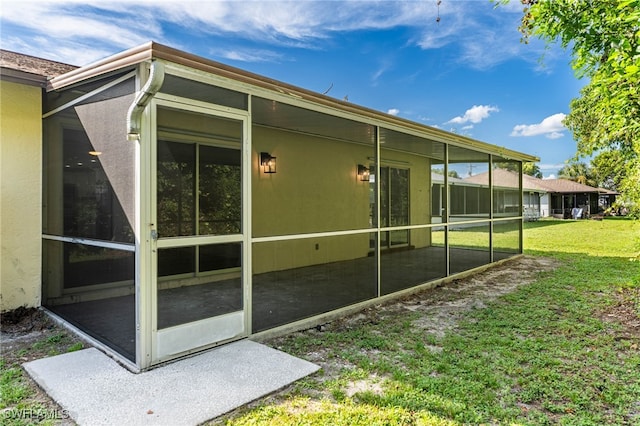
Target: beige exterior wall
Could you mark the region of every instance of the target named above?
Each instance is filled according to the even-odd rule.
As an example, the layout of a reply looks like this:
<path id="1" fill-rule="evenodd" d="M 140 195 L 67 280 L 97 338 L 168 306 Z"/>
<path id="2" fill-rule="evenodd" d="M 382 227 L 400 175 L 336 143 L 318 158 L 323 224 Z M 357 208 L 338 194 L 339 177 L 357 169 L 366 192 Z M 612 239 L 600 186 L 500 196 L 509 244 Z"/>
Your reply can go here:
<path id="1" fill-rule="evenodd" d="M 42 95 L 40 88 L 0 80 L 0 245 L 1 249 L 0 264 L 0 311 L 4 312 L 21 306 L 36 307 L 41 304 L 41 185 L 42 139 L 41 109 Z"/>
<path id="2" fill-rule="evenodd" d="M 277 174 L 265 174 L 253 167 L 252 218 L 253 236 L 260 237 L 360 229 L 367 229 L 369 225 L 369 184 L 357 180 L 357 164 L 368 164 L 369 159 L 374 153 L 371 147 L 256 126 L 251 130 L 254 148 L 252 162 L 257 165 L 260 151 L 268 152 L 277 158 Z M 253 246 L 253 272 L 257 273 L 366 257 L 369 250 L 369 233 L 350 236 L 317 238 L 258 243 Z"/>
<path id="3" fill-rule="evenodd" d="M 257 166 L 260 152 L 265 151 L 277 158 L 277 174 L 265 174 L 257 167 L 253 167 L 252 184 L 252 233 L 254 237 L 277 236 L 351 230 L 370 229 L 370 183 L 357 180 L 357 165 L 362 164 L 368 167 L 374 154 L 373 145 L 369 146 L 262 127 L 254 126 L 252 133 L 253 144 L 252 163 Z M 299 239 L 257 243 L 253 247 L 253 273 L 260 273 L 362 258 L 370 255 L 369 232 L 352 235 Z M 430 190 L 431 163 L 428 158 L 396 151 L 382 150 L 382 165 L 409 169 L 410 220 L 412 224 L 425 224 L 431 221 Z M 429 230 L 410 231 L 410 246 L 417 248 L 430 246 L 431 239 Z"/>

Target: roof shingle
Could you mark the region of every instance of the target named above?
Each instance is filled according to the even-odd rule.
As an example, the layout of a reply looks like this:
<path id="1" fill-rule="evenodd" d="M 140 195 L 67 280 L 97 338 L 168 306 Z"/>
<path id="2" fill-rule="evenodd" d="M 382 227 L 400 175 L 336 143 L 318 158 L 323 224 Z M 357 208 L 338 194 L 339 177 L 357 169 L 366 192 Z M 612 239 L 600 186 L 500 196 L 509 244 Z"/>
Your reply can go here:
<path id="1" fill-rule="evenodd" d="M 565 179 L 539 179 L 535 177 L 527 175 L 523 175 L 523 190 L 531 190 L 540 192 L 561 193 L 599 193 L 604 191 L 596 188 Z M 497 168 L 493 170 L 493 183 L 495 187 L 514 188 L 518 188 L 518 174 L 512 171 Z M 487 171 L 464 179 L 465 182 L 474 183 L 487 183 Z"/>
<path id="2" fill-rule="evenodd" d="M 24 78 L 24 80 L 34 83 L 39 82 L 44 82 L 48 79 L 71 71 L 79 67 L 71 65 L 6 50 L 0 49 L 0 65 L 3 77 L 12 77 L 16 79 Z"/>

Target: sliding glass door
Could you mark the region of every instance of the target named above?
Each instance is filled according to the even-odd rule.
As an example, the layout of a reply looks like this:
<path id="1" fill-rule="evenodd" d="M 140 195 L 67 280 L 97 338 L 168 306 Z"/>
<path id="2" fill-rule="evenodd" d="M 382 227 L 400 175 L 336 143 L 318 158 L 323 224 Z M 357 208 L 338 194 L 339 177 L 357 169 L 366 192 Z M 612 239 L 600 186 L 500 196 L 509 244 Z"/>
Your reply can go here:
<path id="1" fill-rule="evenodd" d="M 380 224 L 382 228 L 389 227 L 409 226 L 409 170 L 405 169 L 390 167 L 380 167 Z M 381 249 L 405 246 L 409 245 L 409 234 L 408 230 L 394 230 L 381 233 Z"/>

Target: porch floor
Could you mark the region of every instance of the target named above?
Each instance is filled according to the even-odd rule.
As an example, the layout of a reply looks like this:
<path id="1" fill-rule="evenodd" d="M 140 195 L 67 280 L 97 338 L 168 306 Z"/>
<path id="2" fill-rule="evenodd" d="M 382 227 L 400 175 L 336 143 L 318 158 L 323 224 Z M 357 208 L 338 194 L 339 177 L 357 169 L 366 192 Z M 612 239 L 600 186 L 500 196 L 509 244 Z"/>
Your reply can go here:
<path id="1" fill-rule="evenodd" d="M 221 415 L 281 388 L 318 370 L 319 366 L 249 340 L 242 340 L 139 374 L 132 373 L 98 350 L 93 348 L 37 360 L 22 365 L 31 376 L 78 424 L 95 425 L 197 425 Z"/>
<path id="2" fill-rule="evenodd" d="M 375 257 L 359 259 L 254 275 L 253 282 L 252 330 L 257 332 L 333 310 L 376 297 Z M 133 361 L 135 360 L 135 297 L 131 295 L 78 303 L 46 307 L 50 310 Z M 172 322 L 178 324 L 241 309 L 242 304 L 237 287 L 237 279 L 187 287 L 179 292 L 174 289 L 162 292 L 158 296 L 170 314 Z M 388 253 L 381 258 L 382 280 L 381 294 L 388 294 L 444 277 L 444 249 L 436 247 Z M 489 253 L 483 250 L 451 249 L 451 275 L 489 263 Z M 495 252 L 494 259 L 499 260 L 515 254 Z"/>

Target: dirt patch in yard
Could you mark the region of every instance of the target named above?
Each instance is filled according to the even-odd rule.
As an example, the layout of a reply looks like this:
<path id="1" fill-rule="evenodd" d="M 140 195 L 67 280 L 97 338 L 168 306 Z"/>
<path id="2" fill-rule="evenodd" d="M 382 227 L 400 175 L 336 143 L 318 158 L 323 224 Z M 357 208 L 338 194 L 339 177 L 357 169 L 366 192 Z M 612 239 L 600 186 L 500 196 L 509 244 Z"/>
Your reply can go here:
<path id="1" fill-rule="evenodd" d="M 626 288 L 621 289 L 617 292 L 615 302 L 606 309 L 598 313 L 598 317 L 605 322 L 611 322 L 619 324 L 620 328 L 616 331 L 617 334 L 616 339 L 624 339 L 630 341 L 632 349 L 638 350 L 640 347 L 640 288 Z"/>
<path id="2" fill-rule="evenodd" d="M 441 338 L 448 332 L 455 330 L 458 324 L 468 311 L 483 308 L 492 301 L 536 280 L 540 274 L 558 268 L 562 264 L 553 258 L 522 256 L 467 277 L 455 280 L 439 287 L 425 290 L 378 305 L 367 308 L 362 311 L 321 326 L 270 341 L 265 343 L 278 348 L 282 347 L 284 340 L 302 334 L 321 334 L 326 331 L 352 329 L 368 324 L 378 324 L 384 316 L 407 312 L 419 312 L 419 317 L 411 323 L 425 333 L 431 334 L 436 338 Z M 323 348 L 316 349 L 300 356 L 321 366 L 324 373 L 322 381 L 331 379 L 345 368 L 355 368 L 348 361 L 329 356 Z M 376 350 L 368 350 L 367 356 L 376 357 Z M 433 345 L 429 350 L 437 352 L 442 348 Z"/>
<path id="3" fill-rule="evenodd" d="M 456 328 L 457 324 L 467 311 L 478 309 L 482 309 L 490 302 L 501 296 L 512 292 L 519 287 L 529 284 L 535 281 L 539 273 L 551 270 L 559 266 L 559 262 L 553 259 L 525 256 L 515 260 L 511 261 L 466 278 L 455 281 L 437 289 L 419 293 L 408 298 L 403 299 L 393 305 L 397 309 L 405 309 L 420 312 L 422 316 L 412 324 L 437 337 L 442 337 L 448 332 Z"/>
<path id="4" fill-rule="evenodd" d="M 0 315 L 0 338 L 2 342 L 2 356 L 6 364 L 17 363 L 22 363 L 48 356 L 48 351 L 57 352 L 57 336 L 72 338 L 70 334 L 55 324 L 48 316 L 38 309 L 21 307 L 15 310 Z M 52 345 L 45 345 L 48 340 Z M 67 344 L 66 340 L 62 345 Z"/>

